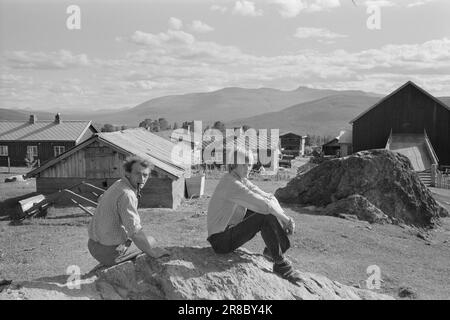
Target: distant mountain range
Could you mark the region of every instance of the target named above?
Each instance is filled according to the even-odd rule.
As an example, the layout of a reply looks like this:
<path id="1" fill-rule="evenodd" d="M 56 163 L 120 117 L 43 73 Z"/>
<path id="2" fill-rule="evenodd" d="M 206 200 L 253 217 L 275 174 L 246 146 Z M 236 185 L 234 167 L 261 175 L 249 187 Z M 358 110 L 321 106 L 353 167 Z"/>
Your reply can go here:
<path id="1" fill-rule="evenodd" d="M 277 112 L 272 112 L 247 118 L 232 121 L 226 124 L 233 127 L 245 124 L 255 128 L 279 128 L 280 132 L 287 131 L 291 131 L 300 134 L 310 134 L 337 135 L 340 130 L 351 127 L 349 122 L 362 112 L 377 102 L 381 98 L 370 97 L 363 95 L 352 95 L 341 94 L 330 96 L 316 100 L 298 104 L 284 109 Z"/>
<path id="2" fill-rule="evenodd" d="M 295 131 L 300 133 L 331 134 L 336 134 L 339 129 L 348 126 L 348 122 L 380 99 L 383 95 L 351 90 L 343 91 L 314 89 L 306 87 L 300 87 L 291 91 L 284 91 L 270 88 L 250 89 L 232 87 L 206 93 L 195 93 L 180 95 L 174 95 L 151 99 L 132 108 L 118 111 L 107 111 L 91 113 L 62 114 L 62 119 L 74 120 L 87 119 L 103 124 L 108 123 L 118 125 L 138 126 L 140 122 L 146 118 L 157 119 L 162 117 L 168 119 L 169 123 L 196 120 L 201 120 L 210 124 L 218 120 L 225 122 L 227 126 L 236 126 L 246 124 L 256 128 L 278 128 L 284 131 Z M 37 115 L 38 119 L 47 120 L 54 118 L 54 113 L 48 112 L 35 112 L 23 110 L 0 109 L 0 119 L 15 120 L 27 120 L 31 113 Z M 450 106 L 450 97 L 439 98 Z"/>

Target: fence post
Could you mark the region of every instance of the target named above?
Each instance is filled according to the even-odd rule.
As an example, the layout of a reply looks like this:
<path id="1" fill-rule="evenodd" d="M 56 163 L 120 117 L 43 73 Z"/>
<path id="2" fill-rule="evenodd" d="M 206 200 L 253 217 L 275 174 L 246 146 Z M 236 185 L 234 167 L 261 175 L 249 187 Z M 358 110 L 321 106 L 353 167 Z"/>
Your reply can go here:
<path id="1" fill-rule="evenodd" d="M 8 168 L 8 173 L 11 173 L 10 159 L 9 155 L 7 158 Z"/>
<path id="2" fill-rule="evenodd" d="M 437 169 L 437 165 L 432 163 L 430 172 L 431 174 L 431 186 L 433 187 L 437 187 L 437 176 L 438 174 Z"/>

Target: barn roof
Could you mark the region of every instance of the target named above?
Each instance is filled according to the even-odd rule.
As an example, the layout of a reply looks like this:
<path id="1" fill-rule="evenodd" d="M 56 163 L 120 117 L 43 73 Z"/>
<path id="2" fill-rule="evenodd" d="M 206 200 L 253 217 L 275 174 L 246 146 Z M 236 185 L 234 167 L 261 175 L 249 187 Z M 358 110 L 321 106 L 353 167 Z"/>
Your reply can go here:
<path id="1" fill-rule="evenodd" d="M 130 155 L 136 155 L 149 161 L 157 167 L 168 173 L 174 177 L 181 177 L 188 169 L 188 164 L 180 164 L 172 158 L 172 154 L 175 144 L 150 132 L 143 128 L 129 129 L 121 131 L 104 133 L 98 133 L 91 138 L 65 152 L 56 158 L 47 162 L 41 166 L 29 172 L 26 177 L 32 177 L 61 161 L 77 151 L 94 142 L 99 141 L 120 152 Z"/>
<path id="2" fill-rule="evenodd" d="M 280 133 L 280 137 L 288 134 L 292 134 L 298 136 L 302 138 L 305 137 L 307 137 L 307 135 L 298 133 L 298 132 L 291 131 L 287 131 L 281 130 Z"/>
<path id="3" fill-rule="evenodd" d="M 28 122 L 20 121 L 14 121 L 2 120 L 0 123 L 0 141 L 77 141 L 88 129 L 91 125 L 91 121 L 81 121 L 65 120 L 60 123 L 56 123 L 53 121 L 39 121 L 32 124 Z M 97 131 L 93 126 L 95 131 Z"/>
<path id="4" fill-rule="evenodd" d="M 336 138 L 334 138 L 331 140 L 327 142 L 322 145 L 323 147 L 326 146 L 339 146 L 339 140 L 336 136 Z"/>
<path id="5" fill-rule="evenodd" d="M 385 97 L 380 100 L 375 104 L 357 116 L 357 117 L 350 121 L 351 124 L 379 105 L 390 98 L 391 97 L 398 92 L 402 90 L 409 85 L 410 85 L 417 89 L 424 94 L 433 100 L 438 104 L 450 111 L 450 107 L 448 106 L 437 98 L 432 95 L 411 81 L 408 81 L 400 87 Z"/>

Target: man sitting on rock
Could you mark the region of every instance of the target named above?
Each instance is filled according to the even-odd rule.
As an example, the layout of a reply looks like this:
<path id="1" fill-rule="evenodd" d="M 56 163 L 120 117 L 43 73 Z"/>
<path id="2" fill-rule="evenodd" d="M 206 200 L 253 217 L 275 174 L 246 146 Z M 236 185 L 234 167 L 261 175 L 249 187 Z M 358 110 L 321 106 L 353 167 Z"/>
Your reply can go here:
<path id="1" fill-rule="evenodd" d="M 235 163 L 228 165 L 228 173 L 223 176 L 216 188 L 210 200 L 207 216 L 208 240 L 216 253 L 223 254 L 232 252 L 253 238 L 260 231 L 266 246 L 263 252 L 264 256 L 273 262 L 273 272 L 294 283 L 299 280 L 298 272 L 294 270 L 291 264 L 283 255 L 290 248 L 290 242 L 288 236 L 294 232 L 295 226 L 293 219 L 285 215 L 276 198 L 272 195 L 263 191 L 248 180 L 248 173 L 252 166 L 252 155 L 241 151 L 235 151 L 233 155 Z"/>
<path id="2" fill-rule="evenodd" d="M 148 237 L 144 234 L 138 212 L 138 195 L 148 179 L 151 168 L 151 164 L 147 161 L 138 157 L 130 157 L 124 162 L 125 177 L 117 181 L 101 196 L 94 215 L 89 225 L 88 232 L 89 237 L 88 244 L 89 251 L 94 258 L 104 266 L 111 266 L 124 261 L 139 254 L 139 249 L 155 259 L 167 254 L 165 250 L 155 247 L 155 241 L 152 237 Z M 133 241 L 136 247 L 130 247 Z"/>

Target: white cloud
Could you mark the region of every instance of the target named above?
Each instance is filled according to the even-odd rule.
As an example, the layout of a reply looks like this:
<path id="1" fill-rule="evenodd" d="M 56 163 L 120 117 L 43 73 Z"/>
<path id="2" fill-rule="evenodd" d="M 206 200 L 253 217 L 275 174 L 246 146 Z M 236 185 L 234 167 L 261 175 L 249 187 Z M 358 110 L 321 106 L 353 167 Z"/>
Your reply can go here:
<path id="1" fill-rule="evenodd" d="M 177 30 L 169 30 L 165 33 L 153 34 L 140 31 L 135 31 L 130 40 L 135 44 L 146 45 L 160 46 L 162 44 L 166 43 L 181 44 L 179 45 L 188 44 L 192 44 L 195 40 L 194 36 L 190 34 L 183 31 Z"/>
<path id="2" fill-rule="evenodd" d="M 88 66 L 90 62 L 86 54 L 82 54 L 76 55 L 67 50 L 58 50 L 60 51 L 46 52 L 36 52 L 20 51 L 6 52 L 5 57 L 8 63 L 12 68 L 23 69 L 65 69 Z"/>
<path id="3" fill-rule="evenodd" d="M 175 30 L 179 30 L 183 27 L 183 23 L 180 19 L 173 17 L 172 16 L 169 20 L 169 26 L 170 28 Z"/>
<path id="4" fill-rule="evenodd" d="M 201 21 L 197 20 L 194 20 L 191 25 L 190 28 L 195 32 L 201 33 L 205 33 L 210 32 L 214 30 L 214 28 Z"/>
<path id="5" fill-rule="evenodd" d="M 319 87 L 331 87 L 353 89 L 376 91 L 410 77 L 436 80 L 436 86 L 450 93 L 450 84 L 444 84 L 442 76 L 450 74 L 450 39 L 445 38 L 419 44 L 387 45 L 380 48 L 351 52 L 344 50 L 337 50 L 327 53 L 310 50 L 301 51 L 296 54 L 273 56 L 258 56 L 245 53 L 233 46 L 224 46 L 214 42 L 199 41 L 192 36 L 193 42 L 160 41 L 155 45 L 153 41 L 139 51 L 128 54 L 118 71 L 114 71 L 114 76 L 126 71 L 126 75 L 123 79 L 129 89 L 149 85 L 149 80 L 152 84 L 152 92 L 160 92 L 165 94 L 205 90 L 212 87 L 241 86 L 248 87 L 297 87 L 300 82 Z M 326 43 L 345 36 L 325 29 L 301 28 L 298 36 L 314 38 Z M 399 75 L 394 79 L 388 80 L 387 75 Z M 152 39 L 158 35 L 146 35 Z M 129 72 L 136 69 L 134 73 Z"/>
<path id="6" fill-rule="evenodd" d="M 341 6 L 340 0 L 270 0 L 270 2 L 277 5 L 279 10 L 280 15 L 285 18 L 291 18 L 295 17 L 303 11 L 308 12 L 314 12 L 319 11 L 336 8 Z"/>
<path id="7" fill-rule="evenodd" d="M 228 10 L 228 8 L 223 6 L 217 5 L 212 5 L 210 8 L 211 11 L 217 11 L 223 13 L 227 12 Z"/>
<path id="8" fill-rule="evenodd" d="M 307 8 L 307 4 L 306 1 L 302 0 L 273 0 L 273 3 L 279 5 L 279 12 L 283 17 L 287 18 L 291 18 L 296 16 L 303 10 Z"/>
<path id="9" fill-rule="evenodd" d="M 296 29 L 296 34 L 295 32 L 294 37 L 302 39 L 311 38 L 333 39 L 339 38 L 343 38 L 347 37 L 347 35 L 339 34 L 326 29 L 320 28 L 302 27 L 300 27 Z"/>
<path id="10" fill-rule="evenodd" d="M 270 87 L 282 89 L 292 89 L 302 84 L 318 88 L 343 89 L 353 89 L 386 93 L 408 80 L 412 80 L 437 92 L 450 92 L 450 39 L 446 38 L 415 44 L 392 44 L 361 51 L 336 50 L 331 52 L 324 52 L 313 50 L 304 50 L 285 55 L 265 56 L 247 53 L 234 46 L 226 46 L 218 43 L 198 40 L 191 34 L 178 30 L 169 30 L 163 33 L 154 34 L 137 31 L 131 34 L 127 39 L 141 46 L 120 57 L 113 59 L 90 59 L 87 72 L 90 76 L 74 82 L 42 81 L 40 74 L 32 79 L 22 75 L 23 70 L 11 69 L 12 63 L 6 59 L 7 67 L 1 63 L 0 97 L 4 104 L 19 107 L 34 106 L 47 107 L 51 105 L 86 108 L 103 108 L 132 106 L 153 97 L 203 91 L 231 86 L 255 88 L 260 87 Z M 309 33 L 303 31 L 302 36 L 310 36 L 327 43 L 335 39 L 335 34 L 327 30 L 320 29 Z"/>
<path id="11" fill-rule="evenodd" d="M 325 9 L 330 9 L 340 7 L 340 1 L 338 0 L 316 0 L 310 4 L 307 10 L 310 11 L 321 11 Z"/>
<path id="12" fill-rule="evenodd" d="M 396 3 L 392 2 L 394 1 L 384 0 L 368 0 L 370 1 L 366 1 L 365 4 L 368 7 L 389 7 L 396 6 Z"/>
<path id="13" fill-rule="evenodd" d="M 260 16 L 263 14 L 262 10 L 257 10 L 255 6 L 255 3 L 250 1 L 243 0 L 241 1 L 236 1 L 232 12 L 234 14 L 246 16 Z"/>
<path id="14" fill-rule="evenodd" d="M 420 1 L 415 1 L 411 3 L 408 4 L 407 7 L 412 7 L 421 6 L 432 2 L 434 0 L 418 0 Z"/>

